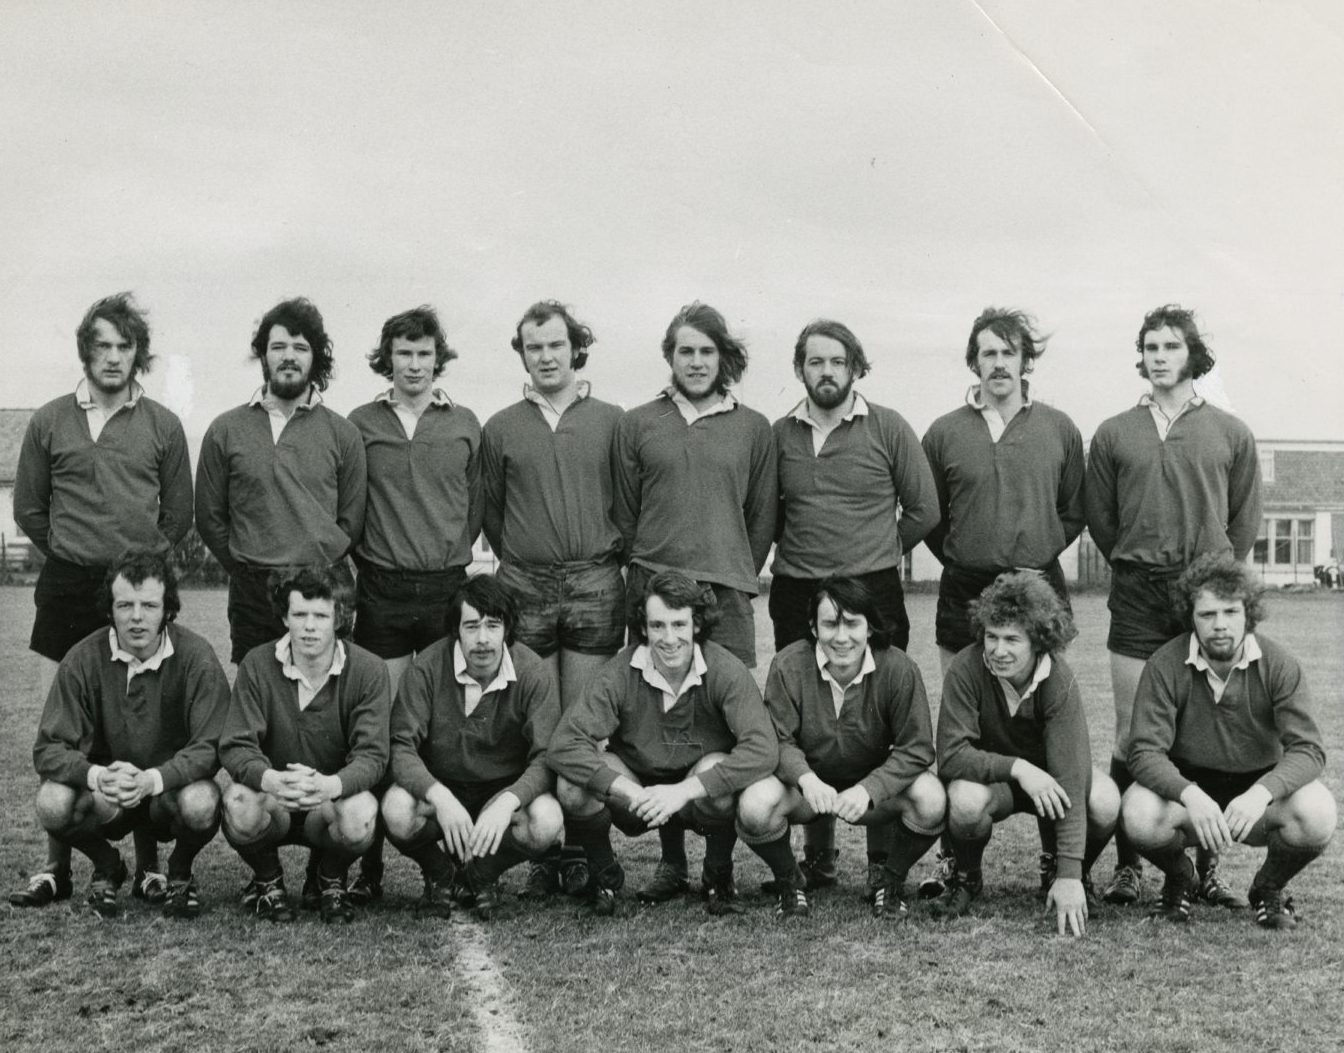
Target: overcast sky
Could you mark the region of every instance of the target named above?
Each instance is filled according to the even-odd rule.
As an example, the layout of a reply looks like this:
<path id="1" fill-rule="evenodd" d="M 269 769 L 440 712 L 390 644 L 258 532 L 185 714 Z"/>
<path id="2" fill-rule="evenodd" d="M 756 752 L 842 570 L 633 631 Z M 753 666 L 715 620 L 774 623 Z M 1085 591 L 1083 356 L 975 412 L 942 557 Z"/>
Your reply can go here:
<path id="1" fill-rule="evenodd" d="M 720 307 L 750 344 L 751 364 L 740 394 L 773 419 L 799 397 L 789 358 L 797 329 L 819 315 L 854 327 L 876 365 L 864 393 L 901 411 L 919 431 L 958 402 L 971 378 L 961 361 L 971 320 L 988 303 L 1027 307 L 1052 336 L 1035 392 L 1072 415 L 1086 435 L 1141 394 L 1132 348 L 1143 313 L 1168 300 L 1197 308 L 1221 364 L 1210 382 L 1264 439 L 1343 438 L 1338 338 L 1344 331 L 1344 15 L 1336 2 L 976 2 L 682 3 L 61 3 L 0 0 L 0 311 L 4 318 L 2 405 L 32 407 L 73 388 L 80 375 L 72 333 L 91 300 L 130 287 L 150 310 L 158 361 L 145 386 L 183 416 L 194 448 L 212 417 L 247 398 L 260 379 L 247 347 L 256 319 L 280 297 L 306 294 L 322 308 L 336 342 L 337 374 L 327 400 L 345 412 L 380 390 L 363 360 L 385 317 L 424 301 L 437 305 L 460 355 L 443 384 L 483 418 L 517 398 L 524 375 L 507 343 L 521 310 L 540 297 L 571 302 L 599 336 L 587 372 L 599 396 L 630 406 L 649 399 L 667 379 L 657 343 L 677 307 L 696 297 Z"/>

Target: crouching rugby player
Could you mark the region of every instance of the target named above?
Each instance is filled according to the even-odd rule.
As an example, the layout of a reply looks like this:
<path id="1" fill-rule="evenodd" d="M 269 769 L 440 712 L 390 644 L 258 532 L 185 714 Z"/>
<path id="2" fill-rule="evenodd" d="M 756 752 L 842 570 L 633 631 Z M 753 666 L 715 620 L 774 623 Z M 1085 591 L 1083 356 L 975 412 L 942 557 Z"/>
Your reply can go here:
<path id="1" fill-rule="evenodd" d="M 1248 566 L 1227 554 L 1199 556 L 1180 577 L 1176 586 L 1190 630 L 1156 651 L 1140 677 L 1130 729 L 1128 761 L 1136 781 L 1124 796 L 1123 823 L 1135 845 L 1166 875 L 1159 914 L 1176 923 L 1188 922 L 1199 888 L 1198 874 L 1185 849 L 1191 844 L 1218 852 L 1236 842 L 1267 846 L 1266 860 L 1253 878 L 1248 897 L 1257 925 L 1273 929 L 1294 928 L 1297 921 L 1292 899 L 1283 891 L 1290 880 L 1325 849 L 1336 827 L 1336 803 L 1319 778 L 1325 764 L 1324 751 L 1300 665 L 1283 647 L 1254 631 L 1263 613 L 1261 595 Z"/>
<path id="2" fill-rule="evenodd" d="M 905 884 L 908 871 L 936 841 L 943 827 L 947 798 L 940 780 L 931 772 L 934 760 L 933 732 L 924 685 L 917 665 L 892 644 L 873 593 L 857 578 L 834 577 L 822 581 L 809 601 L 810 640 L 795 641 L 775 656 L 766 682 L 765 701 L 778 735 L 780 759 L 776 774 L 744 790 L 739 806 L 741 836 L 769 861 L 768 853 L 789 852 L 789 824 L 808 824 L 832 816 L 867 829 L 870 895 L 875 916 L 903 920 L 907 915 Z M 799 871 L 791 888 L 777 887 L 779 916 L 809 913 L 810 907 Z"/>
<path id="3" fill-rule="evenodd" d="M 332 568 L 313 566 L 282 573 L 271 591 L 275 608 L 287 631 L 279 640 L 253 648 L 240 663 L 220 745 L 220 760 L 235 783 L 224 793 L 223 833 L 255 875 L 243 892 L 243 906 L 272 921 L 293 921 L 295 912 L 285 886 L 278 848 L 285 843 L 312 847 L 313 864 L 302 891 L 305 906 L 319 906 L 323 922 L 349 922 L 353 915 L 345 890 L 347 868 L 372 842 L 379 804 L 371 791 L 387 766 L 390 707 L 387 669 L 381 658 L 343 639 L 351 629 L 348 590 Z"/>
<path id="4" fill-rule="evenodd" d="M 558 690 L 554 676 L 535 652 L 513 641 L 517 622 L 515 600 L 507 588 L 490 576 L 471 578 L 456 594 L 448 608 L 448 636 L 418 654 L 402 680 L 392 712 L 391 768 L 394 782 L 383 798 L 382 813 L 390 841 L 420 866 L 425 881 L 421 908 L 447 919 L 451 914 L 455 886 L 472 896 L 475 916 L 486 921 L 500 908 L 499 876 L 513 865 L 543 856 L 563 835 L 563 816 L 552 791 L 554 777 L 545 764 L 545 750 L 559 718 Z"/>
<path id="5" fill-rule="evenodd" d="M 138 898 L 161 903 L 166 916 L 195 917 L 202 906 L 192 875 L 192 862 L 219 828 L 220 792 L 211 778 L 218 768 L 217 745 L 228 704 L 228 682 L 208 641 L 174 623 L 181 606 L 175 576 L 164 554 L 131 550 L 111 563 L 103 588 L 103 605 L 113 623 L 78 642 L 60 663 L 42 715 L 33 754 L 40 784 L 36 805 L 39 820 L 52 838 L 86 855 L 94 865 L 88 905 L 101 916 L 115 916 L 119 912 L 118 891 L 127 878 L 127 867 L 114 843 L 129 833 L 136 833 L 137 868 L 131 892 Z M 50 881 L 53 900 L 70 896 L 71 877 L 69 871 L 35 875 L 35 880 Z M 144 858 L 142 845 L 173 841 L 167 875 L 158 872 L 156 856 Z"/>
<path id="6" fill-rule="evenodd" d="M 981 861 L 994 824 L 1022 811 L 1052 821 L 1055 827 L 1056 854 L 1041 873 L 1047 909 L 1054 908 L 1058 934 L 1083 935 L 1089 913 L 1090 867 L 1113 834 L 1119 812 L 1120 795 L 1112 779 L 1092 767 L 1087 724 L 1077 679 L 1060 654 L 1076 633 L 1069 611 L 1043 575 L 1027 571 L 1003 574 L 970 605 L 972 624 L 979 641 L 958 653 L 946 672 L 938 723 L 939 774 L 947 785 L 949 830 L 956 867 L 950 883 L 935 907 L 938 913 L 952 918 L 964 913 L 983 888 Z"/>
<path id="7" fill-rule="evenodd" d="M 631 629 L 638 642 L 620 651 L 597 675 L 587 693 L 565 712 L 547 751 L 547 762 L 558 775 L 557 795 L 564 811 L 568 842 L 584 847 L 592 878 L 595 911 L 612 915 L 625 875 L 609 844 L 612 823 L 631 837 L 671 825 L 704 835 L 703 894 L 710 914 L 739 912 L 732 860 L 738 794 L 773 771 L 779 759 L 774 732 L 754 680 L 744 664 L 724 648 L 705 639 L 718 611 L 713 591 L 678 571 L 661 571 L 648 580 Z M 647 903 L 668 900 L 688 891 L 688 864 L 680 837 L 661 837 L 662 857 L 651 882 L 636 894 Z M 785 845 L 784 864 L 775 877 L 791 884 L 795 864 Z"/>

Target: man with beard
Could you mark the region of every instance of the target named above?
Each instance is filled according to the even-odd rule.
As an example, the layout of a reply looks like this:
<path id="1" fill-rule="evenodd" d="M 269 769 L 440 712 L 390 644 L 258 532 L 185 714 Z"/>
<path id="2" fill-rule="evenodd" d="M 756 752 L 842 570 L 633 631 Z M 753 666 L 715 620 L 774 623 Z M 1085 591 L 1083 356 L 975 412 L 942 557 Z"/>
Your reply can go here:
<path id="1" fill-rule="evenodd" d="M 617 426 L 615 518 L 629 563 L 627 591 L 630 624 L 643 622 L 642 602 L 651 578 L 662 571 L 678 570 L 713 591 L 720 620 L 705 635 L 750 667 L 755 665 L 755 628 L 752 598 L 758 591 L 758 577 L 774 538 L 778 490 L 774 446 L 767 418 L 741 404 L 729 388 L 740 380 L 747 366 L 746 346 L 731 335 L 722 313 L 695 301 L 681 309 L 668 326 L 661 347 L 672 372 L 672 384 L 655 399 L 626 413 Z M 663 863 L 652 884 L 638 891 L 639 898 L 656 903 L 681 893 L 685 880 L 663 881 L 667 874 L 686 873 L 684 826 L 675 814 L 659 827 Z"/>
<path id="2" fill-rule="evenodd" d="M 390 840 L 421 867 L 425 890 L 420 909 L 443 918 L 450 917 L 455 890 L 465 891 L 479 920 L 490 920 L 501 906 L 500 876 L 512 866 L 543 854 L 561 839 L 563 820 L 544 753 L 560 715 L 555 678 L 527 646 L 514 643 L 515 600 L 508 588 L 494 577 L 482 575 L 470 579 L 450 600 L 449 635 L 415 658 L 393 706 L 391 772 L 395 783 L 383 797 L 382 812 Z"/>
<path id="3" fill-rule="evenodd" d="M 383 325 L 378 346 L 367 356 L 371 370 L 391 381 L 391 387 L 372 401 L 355 409 L 349 418 L 362 435 L 368 466 L 368 494 L 364 532 L 353 556 L 358 568 L 354 641 L 386 661 L 393 696 L 414 655 L 443 637 L 450 600 L 466 579 L 481 521 L 480 464 L 481 428 L 473 411 L 452 401 L 434 382 L 458 353 L 448 345 L 434 308 L 422 305 L 389 318 Z M 382 897 L 383 843 L 381 826 L 348 891 L 355 905 Z"/>
<path id="4" fill-rule="evenodd" d="M 193 860 L 219 829 L 220 792 L 212 777 L 218 768 L 217 745 L 229 700 L 228 682 L 208 641 L 174 623 L 180 604 L 175 577 L 165 554 L 131 550 L 114 560 L 98 593 L 111 627 L 99 628 L 70 650 L 62 662 L 44 709 L 32 757 L 41 780 L 36 807 L 41 823 L 54 840 L 87 856 L 94 865 L 88 903 L 93 912 L 109 918 L 119 913 L 118 892 L 128 871 L 114 843 L 131 831 L 138 847 L 143 842 L 175 841 L 159 900 L 167 917 L 195 918 L 202 908 L 192 873 Z M 140 899 L 151 885 L 141 873 L 133 890 Z"/>
<path id="5" fill-rule="evenodd" d="M 76 643 L 106 625 L 106 611 L 98 599 L 108 566 L 121 552 L 133 548 L 166 553 L 187 534 L 192 522 L 192 488 L 189 455 L 182 424 L 174 414 L 146 396 L 135 377 L 151 368 L 150 331 L 145 316 L 128 291 L 96 301 L 87 311 L 75 335 L 85 374 L 73 393 L 44 404 L 30 419 L 21 448 L 14 486 L 14 521 L 45 558 L 34 593 L 36 612 L 29 647 L 40 656 L 39 686 L 45 696 L 58 664 Z M 72 895 L 69 845 L 49 837 L 47 864 L 9 896 L 14 906 L 39 907 Z M 158 866 L 154 838 L 136 835 L 136 895 L 161 902 L 167 886 Z"/>
<path id="6" fill-rule="evenodd" d="M 528 376 L 521 400 L 491 416 L 483 431 L 484 531 L 499 559 L 498 578 L 512 590 L 517 606 L 517 638 L 541 658 L 558 684 L 562 711 L 578 700 L 593 676 L 625 642 L 625 589 L 620 568 L 621 535 L 613 519 L 613 441 L 621 409 L 591 396 L 589 381 L 578 378 L 588 359 L 594 333 L 558 301 L 544 300 L 530 306 L 517 324 L 512 346 Z M 572 895 L 582 892 L 588 881 L 582 851 L 570 849 L 531 866 L 526 892 L 542 898 L 561 886 Z"/>
<path id="7" fill-rule="evenodd" d="M 1309 693 L 1299 664 L 1285 649 L 1254 630 L 1263 614 L 1261 592 L 1244 562 L 1224 553 L 1198 557 L 1177 581 L 1176 590 L 1190 630 L 1161 647 L 1145 665 L 1134 700 L 1128 759 L 1135 781 L 1123 798 L 1123 820 L 1135 845 L 1167 876 L 1158 914 L 1176 923 L 1188 922 L 1200 886 L 1197 869 L 1186 853 L 1188 843 L 1219 851 L 1236 842 L 1267 846 L 1265 861 L 1254 877 L 1247 897 L 1259 927 L 1291 930 L 1298 923 L 1291 896 L 1284 895 L 1286 883 L 1325 849 L 1336 828 L 1336 802 L 1320 779 L 1325 762 L 1322 738 L 1312 715 Z"/>
<path id="8" fill-rule="evenodd" d="M 800 332 L 794 348 L 794 371 L 808 394 L 790 413 L 772 425 L 779 463 L 780 525 L 769 602 L 777 652 L 810 635 L 810 604 L 820 582 L 831 575 L 859 581 L 876 599 L 892 645 L 904 651 L 909 642 L 909 624 L 900 577 L 900 559 L 938 523 L 937 498 L 932 474 L 914 431 L 898 412 L 866 401 L 852 386 L 871 368 L 857 336 L 842 323 L 825 319 L 812 322 Z M 805 826 L 803 868 L 808 890 L 834 885 L 837 878 L 834 818 L 824 817 Z M 868 826 L 870 893 L 884 885 L 883 867 L 889 854 L 885 826 Z"/>
<path id="9" fill-rule="evenodd" d="M 221 414 L 210 425 L 202 443 L 197 474 L 196 519 L 201 538 L 230 575 L 228 607 L 233 661 L 238 664 L 250 649 L 281 637 L 286 629 L 271 605 L 268 578 L 278 568 L 308 564 L 335 566 L 346 582 L 351 578 L 343 562 L 363 530 L 366 496 L 366 454 L 358 428 L 323 405 L 320 393 L 328 386 L 333 366 L 332 346 L 318 309 L 305 298 L 283 301 L 264 315 L 252 340 L 253 355 L 261 362 L 264 382 L 247 404 Z"/>
<path id="10" fill-rule="evenodd" d="M 1145 316 L 1136 342 L 1138 371 L 1151 385 L 1137 406 L 1103 422 L 1092 439 L 1086 477 L 1086 519 L 1094 543 L 1111 565 L 1109 650 L 1116 723 L 1111 775 L 1123 792 L 1134 781 L 1125 761 L 1135 692 L 1146 661 L 1163 645 L 1184 632 L 1176 584 L 1183 570 L 1199 555 L 1229 553 L 1244 561 L 1257 537 L 1261 516 L 1260 473 L 1255 439 L 1246 424 L 1197 395 L 1192 382 L 1212 370 L 1215 358 L 1198 331 L 1193 312 L 1168 304 Z M 1121 823 L 1117 831 L 1117 868 L 1102 897 L 1119 905 L 1137 902 L 1141 893 L 1141 862 Z M 1216 853 L 1200 846 L 1198 896 L 1234 910 L 1247 904 L 1217 877 Z"/>
<path id="11" fill-rule="evenodd" d="M 1027 377 L 1044 351 L 1045 339 L 1036 331 L 1033 319 L 1023 311 L 988 307 L 975 319 L 966 348 L 965 363 L 976 377 L 963 406 L 935 420 L 922 440 L 938 493 L 940 522 L 923 540 L 942 565 L 934 632 L 944 673 L 959 651 L 976 641 L 967 606 L 1004 571 L 1028 569 L 1040 573 L 1068 607 L 1067 588 L 1058 557 L 1080 534 L 1084 523 L 1083 484 L 1085 465 L 1080 431 L 1065 414 L 1030 397 Z M 1053 822 L 1041 821 L 1041 881 L 1048 882 L 1056 864 Z M 939 854 L 936 875 L 921 884 L 921 895 L 938 896 L 954 865 L 949 847 Z"/>

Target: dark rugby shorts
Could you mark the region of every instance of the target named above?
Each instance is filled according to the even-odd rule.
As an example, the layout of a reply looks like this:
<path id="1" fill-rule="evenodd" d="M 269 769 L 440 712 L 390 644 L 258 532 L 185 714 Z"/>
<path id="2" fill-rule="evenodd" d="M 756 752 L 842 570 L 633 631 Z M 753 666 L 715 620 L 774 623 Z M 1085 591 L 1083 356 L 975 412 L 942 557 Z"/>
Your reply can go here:
<path id="1" fill-rule="evenodd" d="M 808 613 L 810 602 L 821 579 L 803 579 L 776 574 L 771 581 L 768 608 L 774 628 L 775 650 L 780 651 L 793 642 L 811 637 Z M 893 645 L 904 652 L 908 647 L 910 627 L 898 565 L 885 569 L 851 576 L 870 590 L 891 634 Z"/>
<path id="2" fill-rule="evenodd" d="M 107 571 L 105 566 L 83 566 L 49 556 L 39 574 L 34 593 L 36 612 L 30 639 L 30 649 L 38 654 L 59 663 L 74 645 L 98 629 L 105 629 L 110 624 L 108 616 L 100 604 L 101 587 Z"/>
<path id="3" fill-rule="evenodd" d="M 447 633 L 445 621 L 450 602 L 467 578 L 464 566 L 432 571 L 389 570 L 366 562 L 359 562 L 356 583 L 354 642 L 386 660 L 404 657 L 424 650 Z"/>
<path id="4" fill-rule="evenodd" d="M 1232 800 L 1249 790 L 1259 779 L 1272 770 L 1272 766 L 1262 769 L 1243 772 L 1232 772 L 1206 768 L 1172 757 L 1172 761 L 1184 778 L 1194 783 L 1217 803 L 1219 807 L 1225 809 Z"/>
<path id="5" fill-rule="evenodd" d="M 481 782 L 444 781 L 444 784 L 468 813 L 475 821 L 486 805 L 516 781 L 515 775 Z"/>
<path id="6" fill-rule="evenodd" d="M 1153 567 L 1119 561 L 1112 565 L 1112 576 L 1108 604 L 1111 617 L 1107 643 L 1108 650 L 1119 655 L 1146 660 L 1163 645 L 1186 631 L 1186 627 L 1179 613 L 1179 602 L 1176 584 L 1183 567 Z"/>
<path id="7" fill-rule="evenodd" d="M 617 560 L 609 559 L 547 565 L 502 563 L 496 572 L 497 579 L 513 591 L 518 609 L 517 639 L 542 657 L 548 657 L 561 649 L 584 654 L 612 655 L 623 646 L 625 590 Z"/>
<path id="8" fill-rule="evenodd" d="M 938 646 L 955 653 L 978 641 L 970 621 L 969 604 L 974 600 L 1003 573 L 1026 568 L 1007 568 L 981 570 L 948 564 L 943 569 L 940 580 L 935 619 L 935 639 Z M 1070 609 L 1067 587 L 1062 569 L 1057 559 L 1038 570 L 1063 602 L 1066 608 Z"/>
<path id="9" fill-rule="evenodd" d="M 749 668 L 756 666 L 755 639 L 755 621 L 753 598 L 750 594 L 721 584 L 701 581 L 700 585 L 710 587 L 716 597 L 719 621 L 705 637 L 725 648 Z M 657 572 L 641 565 L 631 563 L 627 578 L 627 621 L 632 622 L 643 613 L 639 609 L 649 582 Z"/>

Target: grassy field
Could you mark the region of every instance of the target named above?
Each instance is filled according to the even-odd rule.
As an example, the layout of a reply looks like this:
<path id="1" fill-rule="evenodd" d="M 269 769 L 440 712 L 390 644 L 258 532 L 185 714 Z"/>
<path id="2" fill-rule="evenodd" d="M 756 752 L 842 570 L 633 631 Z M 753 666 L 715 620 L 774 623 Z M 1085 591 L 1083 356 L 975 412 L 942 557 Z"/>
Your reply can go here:
<path id="1" fill-rule="evenodd" d="M 1338 1050 L 1344 1029 L 1344 840 L 1337 841 L 1293 886 L 1304 923 L 1291 934 L 1262 933 L 1246 915 L 1202 909 L 1189 930 L 1144 921 L 1143 909 L 1102 908 L 1082 941 L 1058 939 L 1033 898 L 1037 846 L 1034 824 L 1021 817 L 999 828 L 986 856 L 987 888 L 976 915 L 943 924 L 917 908 L 909 924 L 894 928 L 870 920 L 862 903 L 863 843 L 842 829 L 842 888 L 815 898 L 813 918 L 779 926 L 755 888 L 767 872 L 743 846 L 738 848 L 738 879 L 749 909 L 742 917 L 711 919 L 695 899 L 642 910 L 629 903 L 614 920 L 596 920 L 572 900 L 511 909 L 484 932 L 485 945 L 512 993 L 513 1008 L 531 1050 L 911 1050 Z M 478 1050 L 488 1048 L 460 959 L 473 922 L 419 924 L 408 908 L 420 891 L 416 870 L 390 850 L 387 898 L 347 928 L 326 928 L 309 916 L 288 927 L 253 922 L 234 905 L 245 868 L 219 839 L 199 859 L 197 873 L 208 912 L 194 923 L 170 923 L 138 903 L 110 922 L 62 906 L 34 912 L 0 906 L 0 1049 L 9 1050 Z M 39 710 L 37 660 L 26 650 L 32 591 L 0 588 L 0 880 L 7 889 L 43 858 L 44 843 L 32 814 L 31 742 Z M 1326 781 L 1338 799 L 1344 791 L 1344 598 L 1321 595 L 1276 596 L 1264 631 L 1304 657 L 1329 755 Z M 1095 761 L 1106 763 L 1111 726 L 1103 598 L 1089 594 L 1075 600 L 1081 633 L 1068 658 L 1081 677 L 1090 714 Z M 935 706 L 941 677 L 932 640 L 933 597 L 910 596 L 913 648 Z M 227 651 L 222 592 L 188 592 L 182 619 Z M 657 839 L 618 839 L 633 885 L 654 865 Z M 1224 861 L 1225 876 L 1244 890 L 1261 853 L 1237 848 Z M 88 863 L 76 861 L 76 903 L 82 898 Z M 762 654 L 771 653 L 764 612 L 758 616 Z M 289 854 L 290 885 L 297 888 L 300 856 Z"/>

